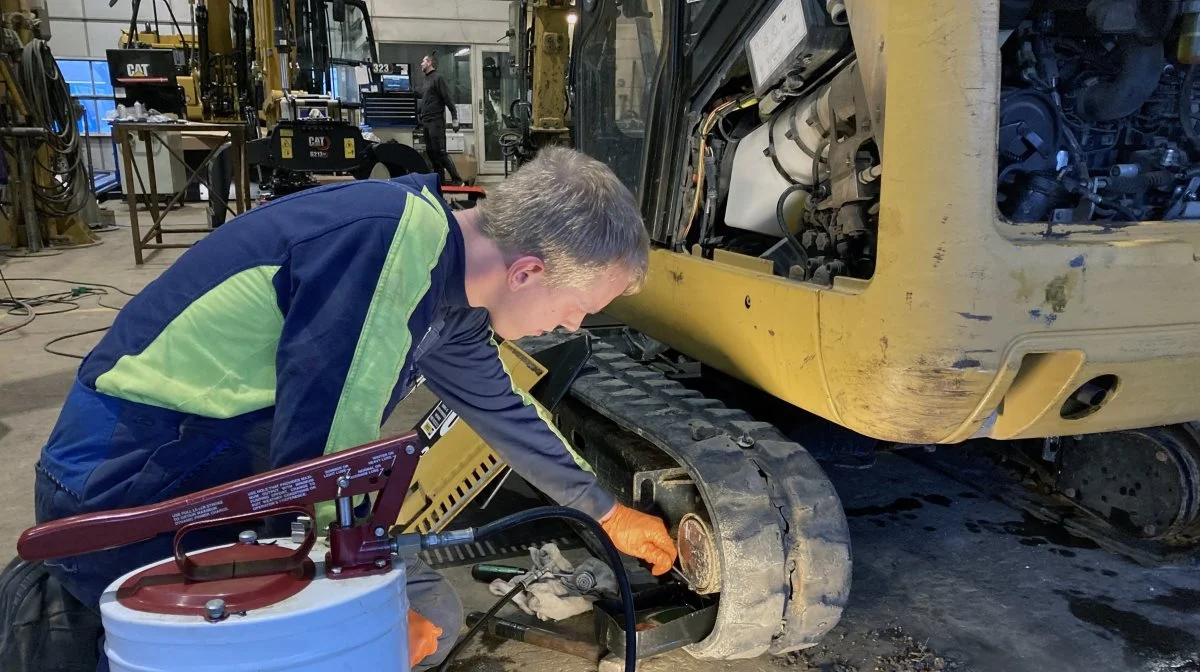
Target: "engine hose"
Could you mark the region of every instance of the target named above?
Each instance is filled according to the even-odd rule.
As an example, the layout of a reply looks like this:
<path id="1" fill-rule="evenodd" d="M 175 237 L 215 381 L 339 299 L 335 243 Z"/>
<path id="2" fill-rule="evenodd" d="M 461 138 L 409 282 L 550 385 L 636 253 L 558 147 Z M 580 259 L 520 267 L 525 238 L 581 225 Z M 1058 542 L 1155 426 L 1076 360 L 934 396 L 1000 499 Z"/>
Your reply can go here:
<path id="1" fill-rule="evenodd" d="M 767 122 L 767 128 L 768 142 L 767 153 L 777 173 L 786 181 L 791 185 L 800 184 L 788 171 L 784 169 L 780 162 L 776 151 L 774 133 L 774 126 L 783 111 L 789 107 L 785 105 L 780 105 L 778 109 L 772 114 Z"/>
<path id="2" fill-rule="evenodd" d="M 1131 177 L 1112 177 L 1108 179 L 1107 191 L 1119 194 L 1136 194 L 1141 193 L 1151 188 L 1160 188 L 1170 185 L 1174 179 L 1174 174 L 1166 170 L 1158 170 Z"/>
<path id="3" fill-rule="evenodd" d="M 786 201 L 789 196 L 797 191 L 809 191 L 807 186 L 800 184 L 792 185 L 785 189 L 778 199 L 776 206 L 776 219 L 782 233 L 792 247 L 800 257 L 807 274 L 809 257 L 800 242 L 795 236 L 788 226 L 785 218 L 783 209 Z"/>
<path id="4" fill-rule="evenodd" d="M 1077 100 L 1077 115 L 1088 121 L 1099 122 L 1112 121 L 1132 114 L 1141 108 L 1158 86 L 1164 59 L 1163 43 L 1146 45 L 1130 39 L 1123 39 L 1119 50 L 1121 54 L 1121 67 L 1117 76 L 1111 79 L 1101 79 L 1080 91 Z"/>
<path id="5" fill-rule="evenodd" d="M 1193 115 L 1192 106 L 1193 89 L 1197 70 L 1197 66 L 1193 64 L 1188 67 L 1181 87 L 1180 98 L 1178 105 L 1179 117 L 1185 134 L 1194 149 L 1200 150 L 1200 134 L 1196 129 L 1196 119 Z"/>
<path id="6" fill-rule="evenodd" d="M 619 553 L 609 537 L 597 521 L 575 509 L 551 506 L 534 508 L 516 513 L 476 528 L 473 538 L 478 541 L 510 528 L 543 519 L 559 518 L 575 521 L 593 533 L 602 545 L 617 582 L 624 613 L 625 645 L 625 672 L 635 672 L 637 660 L 637 642 L 636 621 L 631 586 Z M 517 586 L 500 600 L 486 615 L 462 637 L 438 668 L 443 671 L 449 670 L 454 660 L 470 638 L 493 615 L 524 586 Z"/>

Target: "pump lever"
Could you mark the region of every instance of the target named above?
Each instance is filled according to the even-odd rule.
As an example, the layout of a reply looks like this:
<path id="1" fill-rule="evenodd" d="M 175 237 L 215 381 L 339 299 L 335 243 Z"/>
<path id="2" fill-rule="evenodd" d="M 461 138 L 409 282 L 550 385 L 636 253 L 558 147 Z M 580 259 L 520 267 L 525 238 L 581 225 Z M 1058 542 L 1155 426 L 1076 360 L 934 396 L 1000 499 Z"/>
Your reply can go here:
<path id="1" fill-rule="evenodd" d="M 379 491 L 369 520 L 361 526 L 369 533 L 353 536 L 361 538 L 380 537 L 395 524 L 422 451 L 422 439 L 416 431 L 407 434 L 334 453 L 162 502 L 131 508 L 78 515 L 46 523 L 26 530 L 17 542 L 18 553 L 24 560 L 38 560 L 83 554 L 133 544 L 207 520 L 259 513 L 266 515 L 282 506 L 302 506 Z M 337 558 L 343 563 L 354 565 L 361 545 L 346 539 L 339 546 L 345 557 Z M 346 525 L 333 524 L 331 531 L 343 534 L 355 528 Z M 378 555 L 370 548 L 371 561 Z"/>

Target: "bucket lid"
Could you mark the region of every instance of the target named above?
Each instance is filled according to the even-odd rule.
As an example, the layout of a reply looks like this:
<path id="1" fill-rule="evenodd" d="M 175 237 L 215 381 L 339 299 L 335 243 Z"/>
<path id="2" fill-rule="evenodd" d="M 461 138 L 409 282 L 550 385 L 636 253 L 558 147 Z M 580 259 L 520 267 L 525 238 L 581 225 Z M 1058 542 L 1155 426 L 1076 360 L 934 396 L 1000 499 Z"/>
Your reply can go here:
<path id="1" fill-rule="evenodd" d="M 233 545 L 200 552 L 187 556 L 193 564 L 191 576 L 202 576 L 204 580 L 197 580 L 184 575 L 178 563 L 170 560 L 149 567 L 131 576 L 118 588 L 116 597 L 119 603 L 132 610 L 161 614 L 200 615 L 212 620 L 222 620 L 225 616 L 273 605 L 297 594 L 310 584 L 315 572 L 313 561 L 307 556 L 297 565 L 288 561 L 294 558 L 294 549 L 275 544 L 239 543 Z M 281 571 L 271 572 L 271 567 L 279 567 Z"/>

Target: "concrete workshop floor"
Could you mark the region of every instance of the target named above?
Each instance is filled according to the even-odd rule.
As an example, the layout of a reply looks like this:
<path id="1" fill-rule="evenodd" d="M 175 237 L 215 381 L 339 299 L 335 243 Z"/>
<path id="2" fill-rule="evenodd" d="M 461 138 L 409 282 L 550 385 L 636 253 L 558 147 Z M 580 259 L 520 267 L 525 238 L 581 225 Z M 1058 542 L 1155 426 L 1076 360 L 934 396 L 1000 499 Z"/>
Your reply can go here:
<path id="1" fill-rule="evenodd" d="M 713 663 L 696 661 L 681 650 L 642 665 L 651 672 L 806 670 L 863 671 L 970 670 L 1004 672 L 1027 670 L 1123 672 L 1200 672 L 1200 573 L 1195 566 L 1141 567 L 1045 526 L 1028 522 L 1022 514 L 904 456 L 885 455 L 869 470 L 833 470 L 831 474 L 847 509 L 854 542 L 854 583 L 850 603 L 841 622 L 822 644 L 797 656 Z M 78 361 L 45 353 L 42 346 L 53 337 L 110 324 L 114 313 L 88 298 L 81 310 L 40 318 L 24 329 L 0 337 L 0 498 L 0 551 L 10 558 L 19 532 L 32 523 L 32 469 L 72 380 Z M 152 253 L 143 267 L 134 266 L 128 227 L 100 234 L 104 244 L 41 258 L 0 258 L 0 268 L 18 295 L 33 296 L 65 288 L 63 284 L 12 280 L 21 277 L 48 277 L 111 284 L 136 293 L 179 255 L 179 250 Z M 517 643 L 484 638 L 473 643 L 455 669 L 482 672 L 535 669 L 562 672 L 585 672 L 596 667 L 578 659 Z M 445 570 L 460 592 L 468 610 L 484 611 L 496 599 L 470 577 L 466 566 Z M 411 406 L 389 420 L 387 429 L 402 430 L 431 398 L 418 392 Z M 176 225 L 199 224 L 204 210 L 192 206 L 168 219 Z M 82 355 L 99 336 L 92 334 L 56 345 Z M 120 224 L 127 221 L 124 205 L 109 204 Z M 112 294 L 103 301 L 120 306 L 126 298 Z M 15 317 L 0 317 L 0 328 L 17 322 Z"/>

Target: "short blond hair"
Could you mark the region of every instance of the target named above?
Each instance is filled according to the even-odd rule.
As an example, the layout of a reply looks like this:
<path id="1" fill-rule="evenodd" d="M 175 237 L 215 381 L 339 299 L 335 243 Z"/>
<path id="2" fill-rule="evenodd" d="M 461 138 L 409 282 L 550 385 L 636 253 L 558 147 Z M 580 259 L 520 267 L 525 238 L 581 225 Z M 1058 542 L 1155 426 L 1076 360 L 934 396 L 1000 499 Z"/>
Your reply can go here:
<path id="1" fill-rule="evenodd" d="M 606 165 L 577 151 L 562 147 L 546 147 L 492 191 L 479 205 L 479 228 L 482 234 L 496 243 L 505 254 L 514 257 L 528 255 L 539 257 L 546 265 L 546 281 L 551 286 L 584 287 L 613 266 L 629 271 L 628 295 L 640 291 L 648 267 L 649 237 L 634 197 Z"/>

